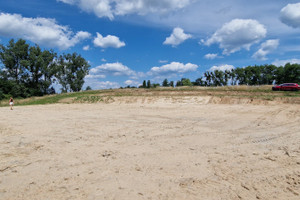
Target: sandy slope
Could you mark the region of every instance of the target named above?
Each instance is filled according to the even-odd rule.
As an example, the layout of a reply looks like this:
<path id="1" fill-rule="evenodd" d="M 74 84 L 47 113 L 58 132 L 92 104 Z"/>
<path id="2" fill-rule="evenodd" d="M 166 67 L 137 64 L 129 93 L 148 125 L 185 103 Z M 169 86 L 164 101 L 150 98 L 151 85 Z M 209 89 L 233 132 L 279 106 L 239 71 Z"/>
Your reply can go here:
<path id="1" fill-rule="evenodd" d="M 144 199 L 168 199 L 172 200 L 197 199 L 300 199 L 300 105 L 285 104 L 279 105 L 225 104 L 211 104 L 204 97 L 198 98 L 191 97 L 174 100 L 161 98 L 155 100 L 139 98 L 136 102 L 118 101 L 108 104 L 60 104 L 54 105 L 17 107 L 11 112 L 8 107 L 0 107 L 0 199 L 26 200 L 43 199 L 113 199 L 127 200 Z"/>

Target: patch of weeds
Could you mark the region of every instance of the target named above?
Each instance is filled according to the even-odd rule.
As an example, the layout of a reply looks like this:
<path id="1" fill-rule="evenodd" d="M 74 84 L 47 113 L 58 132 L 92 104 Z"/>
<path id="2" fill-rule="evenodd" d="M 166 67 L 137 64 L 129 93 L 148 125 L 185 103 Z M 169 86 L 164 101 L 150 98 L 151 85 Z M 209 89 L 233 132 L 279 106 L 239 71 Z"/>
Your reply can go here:
<path id="1" fill-rule="evenodd" d="M 113 98 L 114 97 L 109 96 L 105 98 L 104 101 L 106 103 L 111 103 L 115 101 Z"/>
<path id="2" fill-rule="evenodd" d="M 273 96 L 263 96 L 262 98 L 263 100 L 274 101 L 275 97 Z"/>
<path id="3" fill-rule="evenodd" d="M 104 102 L 103 98 L 100 96 L 80 96 L 76 97 L 73 101 L 73 102 L 84 103 L 91 103 Z"/>
<path id="4" fill-rule="evenodd" d="M 284 92 L 284 95 L 282 96 L 289 97 L 299 97 L 300 95 L 299 96 L 298 92 Z"/>

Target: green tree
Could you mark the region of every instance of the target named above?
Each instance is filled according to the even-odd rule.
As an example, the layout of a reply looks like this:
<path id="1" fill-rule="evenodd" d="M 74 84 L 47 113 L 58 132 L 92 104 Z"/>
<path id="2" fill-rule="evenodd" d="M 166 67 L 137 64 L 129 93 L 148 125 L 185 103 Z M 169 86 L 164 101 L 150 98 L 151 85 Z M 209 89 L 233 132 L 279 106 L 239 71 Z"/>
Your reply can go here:
<path id="1" fill-rule="evenodd" d="M 0 69 L 0 100 L 4 98 L 6 97 L 4 96 L 10 96 L 12 95 L 11 90 L 12 92 L 13 85 L 14 85 L 12 80 L 8 80 L 7 75 L 5 72 Z"/>
<path id="2" fill-rule="evenodd" d="M 71 54 L 61 55 L 58 59 L 58 63 L 56 72 L 56 77 L 58 81 L 62 86 L 62 92 L 66 92 L 70 91 L 75 92 L 80 91 L 84 83 L 84 77 L 88 74 L 90 65 L 88 63 L 85 59 L 75 53 Z"/>
<path id="3" fill-rule="evenodd" d="M 224 85 L 227 86 L 228 84 L 228 82 L 231 76 L 231 71 L 229 70 L 225 70 L 224 75 Z"/>
<path id="4" fill-rule="evenodd" d="M 54 76 L 56 67 L 55 68 L 56 64 L 54 61 L 55 56 L 56 58 L 56 54 L 52 51 L 44 50 L 43 52 L 40 47 L 36 45 L 37 46 L 30 47 L 29 52 L 29 58 L 27 61 L 27 70 L 31 73 L 30 77 L 28 81 L 28 86 L 30 87 L 31 91 L 31 95 L 40 95 L 47 94 L 51 93 L 52 89 L 49 88 L 52 83 L 52 80 Z"/>
<path id="5" fill-rule="evenodd" d="M 170 87 L 174 87 L 174 81 L 170 81 Z"/>
<path id="6" fill-rule="evenodd" d="M 235 71 L 236 79 L 236 83 L 240 84 L 238 85 L 242 85 L 246 84 L 246 79 L 245 72 L 244 68 L 237 68 L 233 71 Z"/>
<path id="7" fill-rule="evenodd" d="M 154 88 L 156 88 L 160 86 L 160 84 L 158 83 L 153 83 L 152 86 Z"/>
<path id="8" fill-rule="evenodd" d="M 147 88 L 151 88 L 151 81 L 149 79 L 147 82 L 147 87 L 146 85 Z"/>
<path id="9" fill-rule="evenodd" d="M 169 83 L 167 79 L 164 79 L 163 83 L 162 84 L 163 87 L 169 87 Z"/>
<path id="10" fill-rule="evenodd" d="M 203 77 L 199 77 L 201 78 L 196 79 L 194 85 L 197 86 L 203 86 L 204 85 L 204 81 L 203 80 L 202 81 Z"/>
<path id="11" fill-rule="evenodd" d="M 181 80 L 178 80 L 176 83 L 176 87 L 184 86 L 183 85 L 183 84 Z"/>
<path id="12" fill-rule="evenodd" d="M 236 73 L 234 69 L 231 69 L 229 77 L 231 80 L 231 85 L 236 85 L 237 83 Z"/>
<path id="13" fill-rule="evenodd" d="M 275 83 L 277 84 L 281 84 L 285 82 L 285 74 L 284 76 L 285 72 L 283 71 L 285 71 L 283 66 L 278 67 L 275 71 Z"/>
<path id="14" fill-rule="evenodd" d="M 182 81 L 182 86 L 192 86 L 193 85 L 190 80 L 191 79 L 186 78 L 182 78 L 181 83 Z"/>
<path id="15" fill-rule="evenodd" d="M 212 72 L 213 85 L 216 86 L 221 86 L 225 85 L 224 72 L 220 70 L 214 70 L 216 71 Z"/>
<path id="16" fill-rule="evenodd" d="M 144 80 L 142 86 L 142 88 L 146 88 L 147 87 L 146 82 L 146 80 Z"/>
<path id="17" fill-rule="evenodd" d="M 296 83 L 300 83 L 300 65 L 298 64 L 293 64 L 287 63 L 286 65 L 285 63 L 284 70 L 284 82 L 289 83 L 295 82 Z"/>
<path id="18" fill-rule="evenodd" d="M 264 65 L 262 71 L 262 83 L 260 84 L 264 84 L 271 85 L 275 79 L 275 76 L 277 67 L 274 65 Z"/>
<path id="19" fill-rule="evenodd" d="M 28 90 L 25 85 L 26 82 L 29 76 L 28 72 L 26 70 L 26 62 L 28 58 L 28 51 L 29 45 L 25 43 L 27 42 L 25 40 L 19 39 L 16 43 L 12 38 L 7 46 L 1 45 L 0 46 L 0 59 L 4 69 L 2 71 L 3 75 L 7 78 L 7 82 L 11 86 L 9 94 L 15 97 L 26 97 L 30 96 Z"/>
<path id="20" fill-rule="evenodd" d="M 20 39 L 15 43 L 13 39 L 12 39 L 6 47 L 2 45 L 0 45 L 0 58 L 1 62 L 5 65 L 6 73 L 9 75 L 7 76 L 11 78 L 16 82 L 14 83 L 19 84 L 26 76 L 26 71 L 25 64 L 26 66 L 26 61 L 28 58 L 28 51 L 29 45 L 25 43 L 27 42 L 24 40 Z"/>
<path id="21" fill-rule="evenodd" d="M 204 85 L 210 86 L 211 84 L 212 77 L 211 76 L 210 72 L 206 71 L 204 74 L 204 76 L 206 80 L 206 84 Z"/>

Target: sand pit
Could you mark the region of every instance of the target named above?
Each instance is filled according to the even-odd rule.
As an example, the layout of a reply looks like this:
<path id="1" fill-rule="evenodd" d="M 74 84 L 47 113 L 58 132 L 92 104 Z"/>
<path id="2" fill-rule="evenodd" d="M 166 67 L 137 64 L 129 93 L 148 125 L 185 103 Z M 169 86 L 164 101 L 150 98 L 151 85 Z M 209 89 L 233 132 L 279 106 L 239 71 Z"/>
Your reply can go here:
<path id="1" fill-rule="evenodd" d="M 213 200 L 222 199 L 300 199 L 300 105 L 287 104 L 275 105 L 231 104 L 213 104 L 203 97 L 199 99 L 191 97 L 175 101 L 161 98 L 154 101 L 142 99 L 131 102 L 127 100 L 93 104 L 61 104 L 41 106 L 27 106 L 17 107 L 12 111 L 7 107 L 0 108 L 0 200 L 81 199 L 97 200 L 104 199 L 130 200 L 141 199 L 184 200 L 203 199 Z"/>

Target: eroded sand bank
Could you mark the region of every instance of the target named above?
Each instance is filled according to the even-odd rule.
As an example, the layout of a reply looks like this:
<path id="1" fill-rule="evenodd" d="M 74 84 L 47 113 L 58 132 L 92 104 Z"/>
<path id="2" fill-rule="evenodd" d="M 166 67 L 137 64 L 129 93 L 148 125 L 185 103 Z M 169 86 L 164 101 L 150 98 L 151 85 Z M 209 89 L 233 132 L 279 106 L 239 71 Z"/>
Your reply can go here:
<path id="1" fill-rule="evenodd" d="M 0 199 L 26 200 L 41 199 L 155 199 L 168 199 L 172 200 L 197 199 L 300 199 L 300 105 L 285 104 L 279 105 L 227 104 L 210 104 L 204 99 L 195 102 L 192 98 L 174 102 L 161 99 L 151 102 L 142 100 L 135 102 L 118 101 L 107 104 L 58 104 L 54 105 L 17 107 L 11 112 L 8 107 L 0 107 Z"/>

